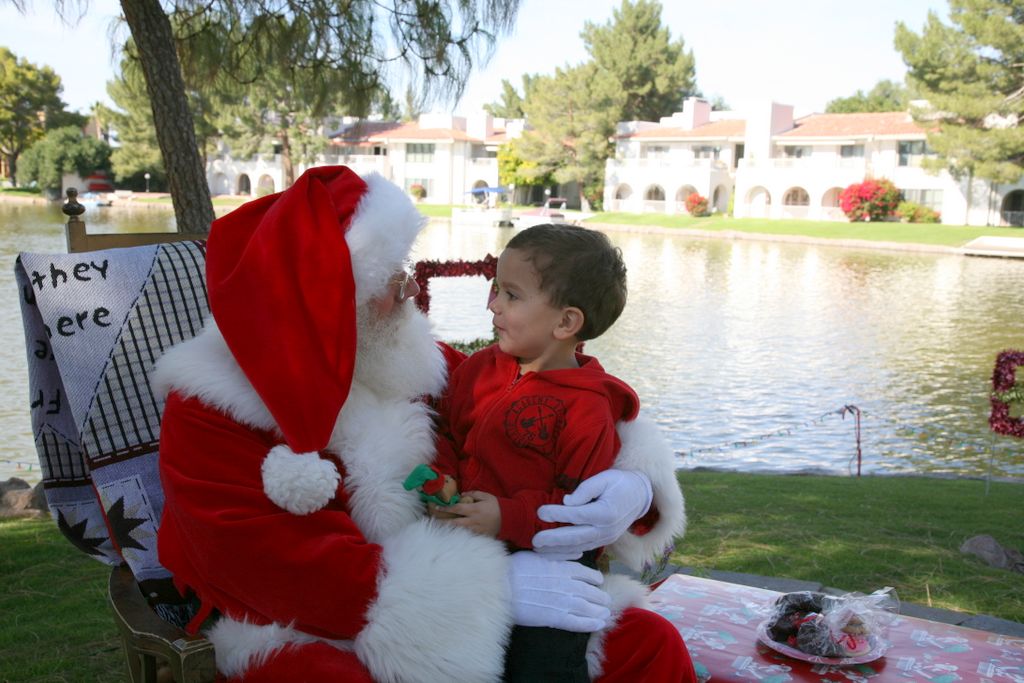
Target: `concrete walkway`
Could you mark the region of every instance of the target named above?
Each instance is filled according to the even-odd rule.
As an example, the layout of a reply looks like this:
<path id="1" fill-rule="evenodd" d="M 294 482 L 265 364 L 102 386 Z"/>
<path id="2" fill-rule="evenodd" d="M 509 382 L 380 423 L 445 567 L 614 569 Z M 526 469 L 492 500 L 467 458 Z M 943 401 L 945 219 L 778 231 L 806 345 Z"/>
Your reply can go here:
<path id="1" fill-rule="evenodd" d="M 964 255 L 977 256 L 984 256 L 1008 258 L 1024 258 L 1024 238 L 987 236 L 976 238 L 962 247 Z"/>
<path id="2" fill-rule="evenodd" d="M 734 572 L 713 570 L 706 572 L 697 570 L 693 568 L 669 564 L 654 581 L 659 581 L 674 573 L 693 575 L 725 582 L 756 587 L 784 593 L 803 591 L 811 591 L 840 595 L 850 591 L 827 586 L 815 582 L 776 577 L 770 577 Z M 1024 637 L 1024 624 L 987 615 L 972 614 L 942 609 L 901 601 L 900 606 L 900 614 L 942 623 L 950 624 L 1015 637 Z M 622 565 L 612 561 L 612 572 L 628 574 L 638 577 Z"/>

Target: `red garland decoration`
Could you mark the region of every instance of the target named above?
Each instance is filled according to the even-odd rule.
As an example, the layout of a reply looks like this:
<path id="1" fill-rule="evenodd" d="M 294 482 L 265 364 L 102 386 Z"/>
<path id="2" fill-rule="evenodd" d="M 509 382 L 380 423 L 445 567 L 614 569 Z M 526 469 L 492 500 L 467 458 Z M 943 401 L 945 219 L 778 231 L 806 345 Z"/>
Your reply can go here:
<path id="1" fill-rule="evenodd" d="M 482 275 L 490 281 L 496 276 L 497 258 L 489 254 L 484 259 L 477 261 L 450 260 L 446 261 L 424 260 L 416 263 L 414 277 L 421 290 L 414 300 L 419 309 L 425 314 L 429 313 L 430 302 L 429 285 L 429 280 L 434 277 L 457 277 Z"/>
<path id="2" fill-rule="evenodd" d="M 1017 368 L 1024 365 L 1024 352 L 1011 350 L 1007 350 L 998 354 L 993 373 L 992 381 L 993 391 L 991 398 L 992 411 L 989 420 L 992 431 L 999 434 L 1020 438 L 1024 438 L 1024 418 L 1013 418 L 1009 416 L 1010 407 L 1009 402 L 1000 399 L 999 394 L 1012 390 L 1017 382 L 1016 375 Z"/>

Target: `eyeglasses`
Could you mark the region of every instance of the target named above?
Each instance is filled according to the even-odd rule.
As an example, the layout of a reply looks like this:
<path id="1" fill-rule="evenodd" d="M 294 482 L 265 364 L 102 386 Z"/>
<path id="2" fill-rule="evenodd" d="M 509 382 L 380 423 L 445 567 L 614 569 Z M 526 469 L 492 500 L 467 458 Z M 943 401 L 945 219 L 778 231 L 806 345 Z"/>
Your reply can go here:
<path id="1" fill-rule="evenodd" d="M 396 285 L 398 288 L 395 295 L 396 302 L 401 303 L 411 296 L 415 296 L 418 291 L 418 285 L 415 280 L 412 272 L 406 267 L 389 281 L 389 285 Z"/>

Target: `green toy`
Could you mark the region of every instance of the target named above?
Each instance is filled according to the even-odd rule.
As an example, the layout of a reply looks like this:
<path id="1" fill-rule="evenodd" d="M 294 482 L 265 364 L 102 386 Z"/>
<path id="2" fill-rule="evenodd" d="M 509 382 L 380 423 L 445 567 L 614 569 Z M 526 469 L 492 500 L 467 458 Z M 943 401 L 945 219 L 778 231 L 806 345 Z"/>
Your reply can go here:
<path id="1" fill-rule="evenodd" d="M 449 506 L 459 502 L 460 497 L 456 480 L 448 475 L 443 475 L 427 464 L 420 464 L 415 467 L 403 482 L 403 487 L 407 490 L 416 489 L 424 502 L 432 502 L 441 506 Z"/>

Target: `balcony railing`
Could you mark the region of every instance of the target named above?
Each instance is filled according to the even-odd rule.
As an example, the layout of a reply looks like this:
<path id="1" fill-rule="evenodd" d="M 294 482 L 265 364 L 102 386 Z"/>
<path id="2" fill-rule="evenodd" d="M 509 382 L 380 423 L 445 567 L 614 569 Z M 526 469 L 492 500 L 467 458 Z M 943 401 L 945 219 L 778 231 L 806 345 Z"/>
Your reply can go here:
<path id="1" fill-rule="evenodd" d="M 726 163 L 720 160 L 684 158 L 680 159 L 672 158 L 636 158 L 616 159 L 612 158 L 607 161 L 607 168 L 612 169 L 684 169 L 688 168 L 719 169 L 724 170 L 728 168 Z"/>
<path id="2" fill-rule="evenodd" d="M 774 158 L 758 159 L 744 158 L 739 160 L 739 168 L 756 169 L 786 169 L 791 168 L 806 169 L 810 168 L 819 169 L 864 169 L 866 165 L 864 158 L 818 157 L 806 157 L 804 158 Z"/>

